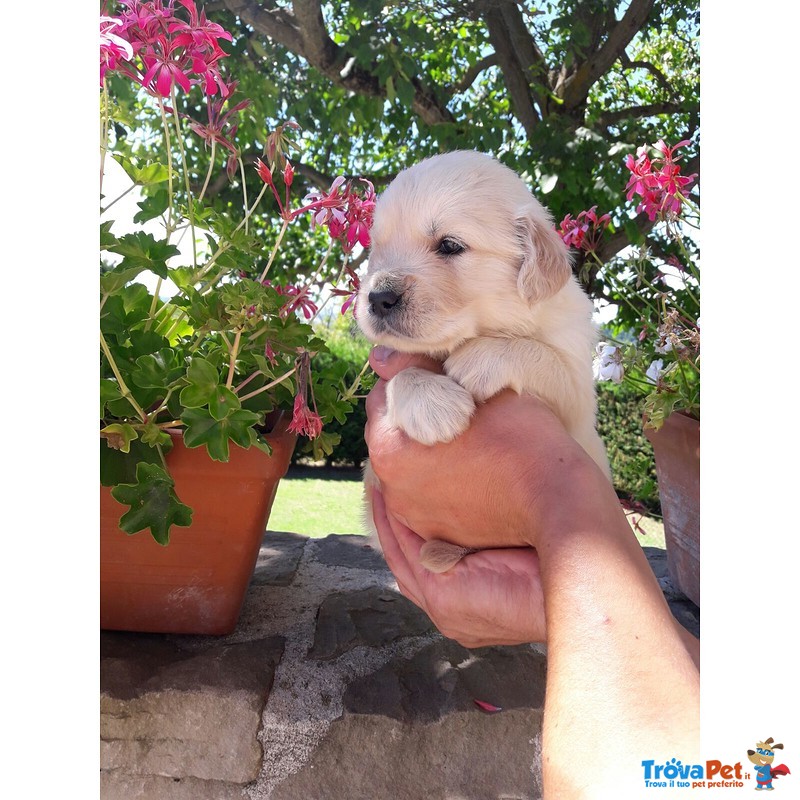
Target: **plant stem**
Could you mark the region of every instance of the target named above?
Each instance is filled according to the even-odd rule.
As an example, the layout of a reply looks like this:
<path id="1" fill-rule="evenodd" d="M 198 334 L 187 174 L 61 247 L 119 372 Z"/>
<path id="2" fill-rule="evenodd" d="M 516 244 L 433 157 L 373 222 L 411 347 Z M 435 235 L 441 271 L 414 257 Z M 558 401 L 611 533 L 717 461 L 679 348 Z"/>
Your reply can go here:
<path id="1" fill-rule="evenodd" d="M 261 371 L 257 370 L 252 373 L 245 379 L 233 390 L 236 395 L 249 383 L 256 377 L 261 374 Z"/>
<path id="2" fill-rule="evenodd" d="M 197 202 L 199 205 L 202 201 L 208 186 L 213 169 L 215 160 L 216 140 L 212 138 L 211 143 L 211 150 L 209 166 L 203 186 L 199 196 L 198 197 Z"/>
<path id="3" fill-rule="evenodd" d="M 137 187 L 137 183 L 133 183 L 130 187 L 123 192 L 106 206 L 101 208 L 100 213 L 102 214 L 108 211 L 114 204 L 120 200 Z"/>
<path id="4" fill-rule="evenodd" d="M 109 110 L 108 95 L 106 81 L 104 75 L 102 87 L 102 99 L 103 111 L 101 117 L 100 156 L 101 154 L 100 175 L 100 194 L 102 194 L 102 190 L 104 174 L 104 166 L 108 143 L 108 130 Z"/>
<path id="5" fill-rule="evenodd" d="M 173 229 L 174 219 L 173 168 L 171 150 L 171 142 L 169 132 L 169 125 L 164 106 L 163 99 L 159 97 L 159 105 L 165 137 L 165 146 L 167 158 L 168 176 L 168 214 L 166 226 L 167 240 L 168 242 Z"/>
<path id="6" fill-rule="evenodd" d="M 144 330 L 148 331 L 155 319 L 156 315 L 156 307 L 158 302 L 160 290 L 162 285 L 162 278 L 158 275 L 156 285 L 153 295 L 153 297 L 149 311 L 149 315 Z"/>
<path id="7" fill-rule="evenodd" d="M 193 199 L 190 186 L 189 171 L 181 130 L 180 120 L 177 109 L 177 101 L 174 83 L 171 90 L 172 100 L 173 114 L 179 151 L 180 151 L 187 197 L 189 220 L 192 241 L 193 267 L 197 269 L 197 263 L 196 240 L 194 222 L 194 208 Z"/>
<path id="8" fill-rule="evenodd" d="M 295 373 L 297 369 L 296 365 L 290 370 L 280 377 L 274 380 L 270 383 L 240 398 L 242 402 L 272 388 L 278 384 L 281 383 Z"/>
<path id="9" fill-rule="evenodd" d="M 231 349 L 230 356 L 229 370 L 226 382 L 226 387 L 231 390 L 234 375 L 236 358 L 237 357 L 241 339 L 242 331 L 243 330 L 239 329 L 236 332 L 234 341 Z"/>
<path id="10" fill-rule="evenodd" d="M 100 335 L 101 347 L 118 382 L 121 394 L 129 401 L 143 422 L 147 423 L 147 415 L 137 402 L 128 388 L 124 381 L 112 355 L 101 330 Z"/>
<path id="11" fill-rule="evenodd" d="M 333 283 L 334 287 L 338 286 L 343 276 L 349 260 L 350 254 L 346 253 L 344 256 L 342 267 L 336 279 Z M 316 319 L 334 295 L 329 293 L 328 295 L 319 307 L 316 312 L 309 321 L 310 324 L 315 319 Z M 327 260 L 333 244 L 333 240 L 330 240 L 329 247 L 324 260 Z"/>
<path id="12" fill-rule="evenodd" d="M 263 283 L 277 253 L 281 242 L 285 234 L 289 224 L 289 220 L 284 219 L 281 229 L 274 245 L 267 264 L 259 278 L 259 282 Z"/>
<path id="13" fill-rule="evenodd" d="M 364 375 L 369 368 L 369 361 L 367 360 L 363 366 L 359 374 L 352 385 L 341 398 L 344 400 L 348 400 L 353 399 Z"/>
<path id="14" fill-rule="evenodd" d="M 247 212 L 248 206 L 245 171 L 242 159 L 239 156 L 238 160 L 242 182 L 243 200 L 244 208 L 246 216 L 245 217 L 245 234 L 249 233 L 249 228 Z"/>

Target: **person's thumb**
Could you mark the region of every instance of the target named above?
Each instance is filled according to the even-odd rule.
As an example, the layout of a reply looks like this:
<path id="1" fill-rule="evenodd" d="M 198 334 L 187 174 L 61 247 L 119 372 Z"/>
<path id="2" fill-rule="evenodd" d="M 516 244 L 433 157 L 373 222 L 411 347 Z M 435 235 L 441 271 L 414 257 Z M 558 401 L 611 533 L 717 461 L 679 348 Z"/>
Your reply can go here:
<path id="1" fill-rule="evenodd" d="M 399 372 L 409 367 L 418 367 L 439 373 L 443 372 L 441 363 L 424 355 L 414 354 L 397 351 L 385 346 L 379 345 L 372 349 L 369 356 L 369 364 L 381 379 L 390 380 Z"/>

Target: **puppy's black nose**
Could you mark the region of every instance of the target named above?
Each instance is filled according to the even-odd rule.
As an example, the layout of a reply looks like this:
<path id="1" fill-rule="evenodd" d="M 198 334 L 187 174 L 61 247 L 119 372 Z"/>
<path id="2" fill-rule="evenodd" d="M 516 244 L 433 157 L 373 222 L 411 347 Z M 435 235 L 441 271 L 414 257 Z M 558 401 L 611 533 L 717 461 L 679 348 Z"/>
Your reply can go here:
<path id="1" fill-rule="evenodd" d="M 385 290 L 387 291 L 370 292 L 368 296 L 371 312 L 377 316 L 382 317 L 389 315 L 398 303 L 401 296 L 393 291 Z"/>

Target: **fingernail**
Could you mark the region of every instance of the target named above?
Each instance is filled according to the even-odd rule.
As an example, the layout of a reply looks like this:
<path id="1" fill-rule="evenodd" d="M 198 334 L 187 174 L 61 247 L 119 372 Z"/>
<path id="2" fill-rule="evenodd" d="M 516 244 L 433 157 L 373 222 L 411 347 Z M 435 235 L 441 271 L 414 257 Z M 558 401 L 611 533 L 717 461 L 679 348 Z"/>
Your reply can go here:
<path id="1" fill-rule="evenodd" d="M 372 355 L 374 360 L 379 363 L 385 363 L 395 351 L 391 348 L 386 346 L 378 345 L 372 349 Z"/>

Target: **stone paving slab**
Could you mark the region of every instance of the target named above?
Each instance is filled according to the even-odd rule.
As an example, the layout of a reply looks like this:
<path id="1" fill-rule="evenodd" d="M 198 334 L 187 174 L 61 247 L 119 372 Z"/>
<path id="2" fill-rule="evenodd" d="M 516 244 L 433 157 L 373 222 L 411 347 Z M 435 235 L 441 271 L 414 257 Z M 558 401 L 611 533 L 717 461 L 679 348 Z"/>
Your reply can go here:
<path id="1" fill-rule="evenodd" d="M 539 800 L 540 742 L 547 649 L 536 645 L 468 650 L 440 635 L 421 611 L 401 595 L 382 558 L 359 536 L 332 536 L 317 540 L 285 532 L 267 532 L 237 629 L 226 637 L 101 633 L 101 795 L 104 800 L 379 800 Z M 669 584 L 663 550 L 644 548 L 675 614 L 687 628 L 699 633 L 699 610 Z M 489 702 L 503 711 L 486 715 L 473 701 Z"/>

